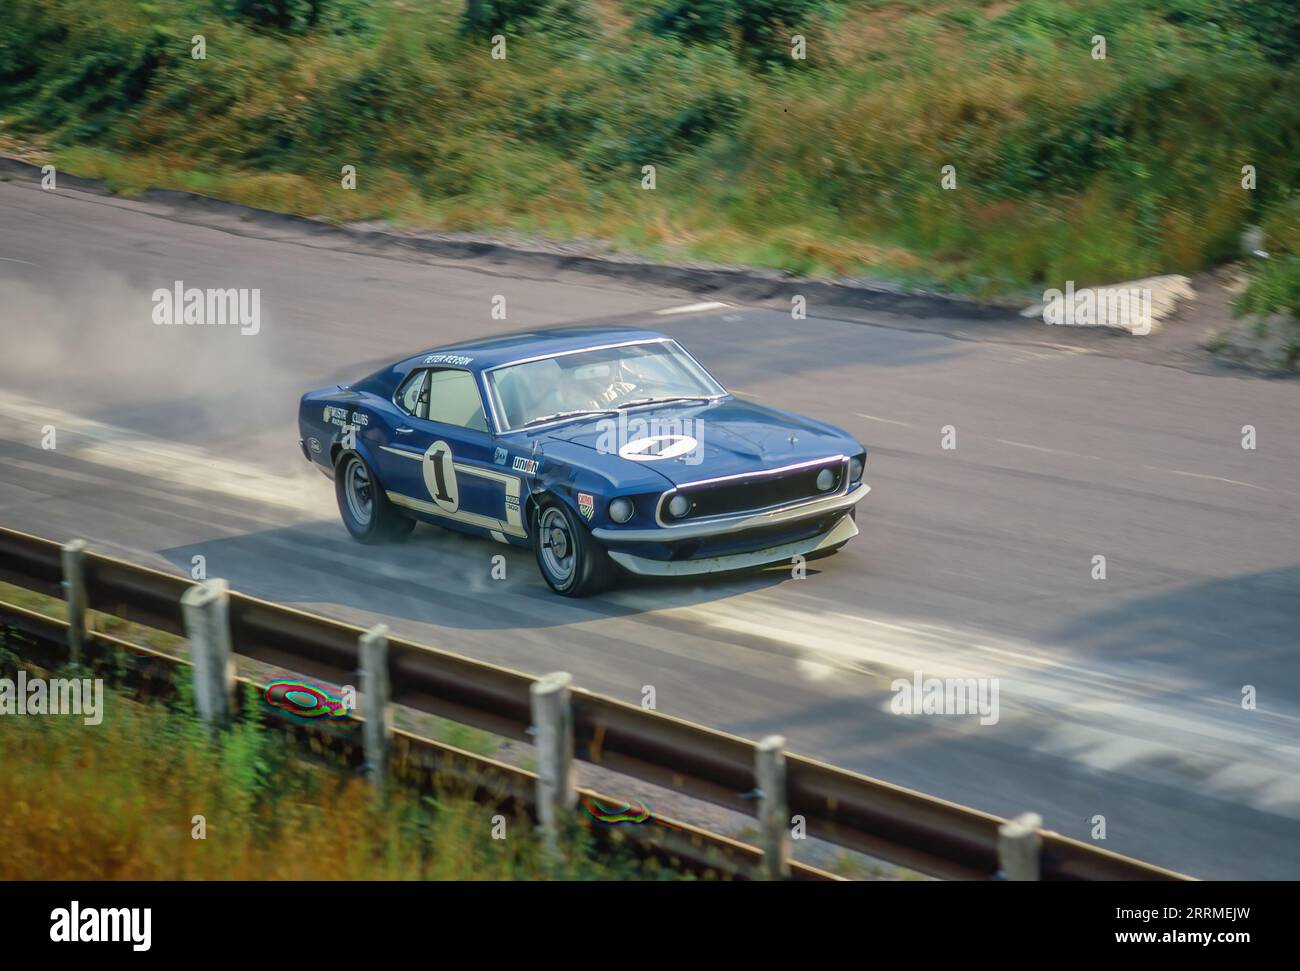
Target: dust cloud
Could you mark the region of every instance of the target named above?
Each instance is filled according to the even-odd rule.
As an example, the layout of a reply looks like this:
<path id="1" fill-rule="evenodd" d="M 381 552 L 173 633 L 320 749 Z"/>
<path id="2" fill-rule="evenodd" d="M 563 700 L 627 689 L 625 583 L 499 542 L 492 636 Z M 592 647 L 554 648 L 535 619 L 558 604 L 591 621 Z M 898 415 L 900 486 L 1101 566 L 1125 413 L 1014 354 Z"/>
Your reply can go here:
<path id="1" fill-rule="evenodd" d="M 277 332 L 275 310 L 262 295 L 260 328 L 256 334 L 243 334 L 237 324 L 215 325 L 155 324 L 152 287 L 104 269 L 82 269 L 70 279 L 66 272 L 0 274 L 0 390 L 89 419 L 150 436 L 214 448 L 225 457 L 254 462 L 276 473 L 313 475 L 297 450 L 296 406 L 304 387 L 281 363 L 294 351 Z"/>

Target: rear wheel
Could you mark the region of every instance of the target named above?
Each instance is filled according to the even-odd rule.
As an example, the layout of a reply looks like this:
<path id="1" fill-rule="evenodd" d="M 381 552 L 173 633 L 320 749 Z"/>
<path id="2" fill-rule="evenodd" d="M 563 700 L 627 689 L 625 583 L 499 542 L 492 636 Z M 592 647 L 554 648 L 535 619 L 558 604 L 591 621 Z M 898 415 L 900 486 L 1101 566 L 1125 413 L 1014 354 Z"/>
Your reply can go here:
<path id="1" fill-rule="evenodd" d="M 351 535 L 360 542 L 369 544 L 389 541 L 409 534 L 415 525 L 413 520 L 399 512 L 389 499 L 372 470 L 361 456 L 354 452 L 346 452 L 340 457 L 335 470 L 336 497 L 343 522 Z"/>
<path id="2" fill-rule="evenodd" d="M 542 576 L 555 592 L 565 596 L 580 597 L 596 593 L 610 585 L 614 576 L 614 567 L 606 552 L 583 525 L 563 503 L 552 500 L 540 505 L 534 522 L 533 539 L 535 553 Z"/>

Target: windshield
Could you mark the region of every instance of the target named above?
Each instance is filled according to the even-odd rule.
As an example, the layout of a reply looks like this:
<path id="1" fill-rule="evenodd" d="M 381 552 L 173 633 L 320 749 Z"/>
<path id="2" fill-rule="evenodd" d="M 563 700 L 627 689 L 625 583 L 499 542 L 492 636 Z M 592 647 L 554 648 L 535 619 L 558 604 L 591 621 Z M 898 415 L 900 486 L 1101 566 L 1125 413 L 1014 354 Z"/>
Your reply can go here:
<path id="1" fill-rule="evenodd" d="M 717 397 L 727 392 L 674 341 L 659 341 L 575 352 L 498 368 L 490 372 L 491 389 L 499 410 L 504 431 L 585 414 L 606 412 L 661 401 Z"/>

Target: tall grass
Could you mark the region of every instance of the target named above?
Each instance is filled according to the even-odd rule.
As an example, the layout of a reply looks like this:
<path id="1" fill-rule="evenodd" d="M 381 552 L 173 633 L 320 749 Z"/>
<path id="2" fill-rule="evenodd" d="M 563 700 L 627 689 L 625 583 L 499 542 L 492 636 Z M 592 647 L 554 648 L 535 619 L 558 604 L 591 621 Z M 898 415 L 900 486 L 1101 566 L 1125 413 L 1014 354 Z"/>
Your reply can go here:
<path id="1" fill-rule="evenodd" d="M 244 719 L 216 741 L 193 716 L 183 678 L 175 707 L 140 704 L 111 689 L 106 691 L 104 723 L 90 727 L 74 716 L 0 716 L 0 879 L 287 879 L 310 880 L 407 879 L 611 879 L 672 877 L 674 872 L 613 854 L 597 858 L 586 834 L 579 833 L 567 863 L 557 869 L 546 865 L 527 819 L 505 819 L 506 839 L 492 838 L 495 810 L 450 790 L 433 799 L 399 791 L 384 805 L 358 777 L 296 759 L 289 741 L 263 728 L 255 717 Z M 204 816 L 207 838 L 195 839 L 197 815 Z M 11 675 L 12 656 L 0 664 Z"/>
<path id="2" fill-rule="evenodd" d="M 1286 31 L 1300 25 L 1300 13 L 1277 0 L 1064 0 L 805 3 L 808 61 L 749 57 L 733 31 L 717 38 L 656 35 L 654 10 L 683 4 L 600 1 L 578 18 L 574 2 L 507 32 L 507 60 L 492 60 L 488 37 L 462 28 L 460 0 L 420 0 L 341 8 L 314 26 L 277 30 L 229 15 L 209 0 L 12 0 L 0 30 L 0 109 L 15 130 L 46 139 L 66 165 L 130 189 L 153 183 L 195 188 L 253 204 L 346 220 L 375 217 L 448 230 L 510 228 L 558 236 L 591 236 L 652 255 L 758 263 L 800 272 L 873 273 L 980 292 L 1004 292 L 1072 279 L 1084 284 L 1165 271 L 1193 272 L 1235 253 L 1240 230 L 1279 202 L 1300 175 L 1300 83 Z M 340 189 L 340 168 L 358 166 L 358 190 Z M 657 190 L 640 189 L 643 164 L 657 166 Z M 189 57 L 194 33 L 206 38 L 207 60 Z M 1256 166 L 1258 187 L 1243 189 L 1241 167 Z M 1105 60 L 1091 57 L 1093 35 L 1108 39 Z M 945 165 L 955 166 L 957 190 L 940 186 Z"/>

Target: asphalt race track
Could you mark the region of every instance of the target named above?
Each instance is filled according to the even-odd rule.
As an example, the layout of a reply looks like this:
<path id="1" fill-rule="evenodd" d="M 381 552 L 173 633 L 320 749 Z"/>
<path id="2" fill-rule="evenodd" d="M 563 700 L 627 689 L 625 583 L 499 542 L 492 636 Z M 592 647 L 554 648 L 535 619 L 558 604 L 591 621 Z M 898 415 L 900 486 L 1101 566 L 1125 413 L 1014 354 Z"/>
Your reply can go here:
<path id="1" fill-rule="evenodd" d="M 973 321 L 813 306 L 803 321 L 778 304 L 659 314 L 706 297 L 577 273 L 536 273 L 507 259 L 459 261 L 292 228 L 64 189 L 51 193 L 20 179 L 0 187 L 0 524 L 187 572 L 195 554 L 239 590 L 357 621 L 385 620 L 397 631 L 450 650 L 535 673 L 567 669 L 579 685 L 634 702 L 653 684 L 659 709 L 748 737 L 783 732 L 792 750 L 1002 815 L 1040 811 L 1048 827 L 1087 840 L 1104 815 L 1107 847 L 1203 877 L 1300 878 L 1300 384 L 1160 362 L 1160 339 L 1077 333 L 1024 321 Z M 339 522 L 330 485 L 298 453 L 295 408 L 301 391 L 355 378 L 399 355 L 472 335 L 577 321 L 645 323 L 676 336 L 733 392 L 841 424 L 868 445 L 871 494 L 858 510 L 862 535 L 796 581 L 787 569 L 703 582 L 632 583 L 594 600 L 564 601 L 545 588 L 530 554 L 421 526 L 408 542 L 377 549 L 354 545 Z M 261 287 L 262 331 L 154 325 L 150 293 L 180 280 L 193 287 Z M 892 679 L 923 676 L 999 678 L 1000 719 L 986 726 L 975 717 L 892 715 Z M 508 558 L 507 580 L 490 579 L 496 553 Z M 1259 448 L 1242 449 L 1242 425 L 1255 425 Z M 957 449 L 940 448 L 942 426 L 955 426 Z M 495 294 L 507 299 L 507 320 L 490 318 Z M 1093 579 L 1093 556 L 1106 556 L 1107 578 Z M 56 448 L 40 447 L 45 425 L 57 429 Z M 1258 692 L 1255 710 L 1240 704 L 1244 685 Z"/>

